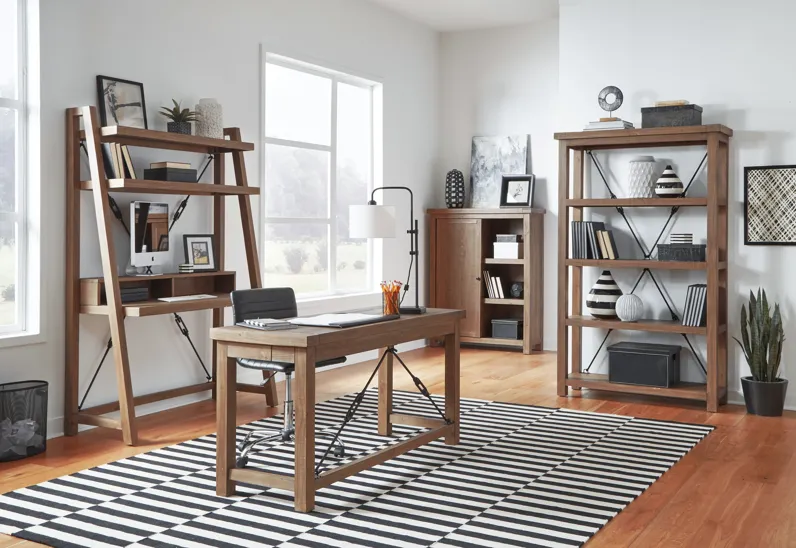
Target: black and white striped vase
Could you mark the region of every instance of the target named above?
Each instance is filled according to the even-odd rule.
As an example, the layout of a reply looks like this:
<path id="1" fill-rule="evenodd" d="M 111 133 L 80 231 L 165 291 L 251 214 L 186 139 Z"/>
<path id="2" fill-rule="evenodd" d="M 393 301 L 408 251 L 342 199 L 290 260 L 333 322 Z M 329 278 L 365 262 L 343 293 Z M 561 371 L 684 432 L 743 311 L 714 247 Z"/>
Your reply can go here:
<path id="1" fill-rule="evenodd" d="M 609 270 L 604 270 L 599 277 L 597 281 L 588 294 L 586 301 L 587 312 L 598 319 L 617 319 L 616 306 L 617 301 L 623 294 L 611 274 Z"/>
<path id="2" fill-rule="evenodd" d="M 674 171 L 671 165 L 667 165 L 665 170 L 656 183 L 655 192 L 658 197 L 669 198 L 682 196 L 684 192 L 684 185 L 678 176 Z"/>

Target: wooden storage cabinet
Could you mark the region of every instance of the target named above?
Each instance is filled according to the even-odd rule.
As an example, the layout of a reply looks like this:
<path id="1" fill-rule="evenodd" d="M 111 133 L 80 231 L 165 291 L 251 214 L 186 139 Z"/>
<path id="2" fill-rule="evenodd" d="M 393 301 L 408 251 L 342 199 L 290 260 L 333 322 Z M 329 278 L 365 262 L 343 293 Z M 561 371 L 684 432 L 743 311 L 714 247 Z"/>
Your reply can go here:
<path id="1" fill-rule="evenodd" d="M 467 209 L 432 209 L 427 211 L 429 224 L 430 246 L 430 307 L 465 309 L 468 316 L 460 323 L 462 343 L 474 345 L 521 348 L 525 354 L 542 349 L 543 297 L 543 228 L 544 210 L 529 208 L 487 210 Z M 522 298 L 489 299 L 483 279 L 483 270 L 489 270 L 492 275 L 501 277 L 507 291 L 512 282 L 524 282 L 524 293 Z M 523 236 L 522 259 L 494 259 L 492 245 L 497 234 L 518 234 Z M 492 338 L 492 319 L 510 319 L 523 320 L 522 340 Z"/>

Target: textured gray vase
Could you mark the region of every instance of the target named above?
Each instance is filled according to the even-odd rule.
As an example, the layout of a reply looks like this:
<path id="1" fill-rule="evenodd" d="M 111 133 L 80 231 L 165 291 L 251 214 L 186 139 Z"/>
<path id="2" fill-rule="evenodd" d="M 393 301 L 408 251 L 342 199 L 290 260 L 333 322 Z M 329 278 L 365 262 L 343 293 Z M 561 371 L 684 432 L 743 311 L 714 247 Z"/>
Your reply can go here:
<path id="1" fill-rule="evenodd" d="M 586 299 L 586 305 L 588 313 L 599 319 L 617 319 L 616 307 L 618 299 L 622 296 L 622 292 L 611 275 L 610 271 L 604 270 L 590 291 Z"/>
<path id="2" fill-rule="evenodd" d="M 459 170 L 455 169 L 448 172 L 446 177 L 445 194 L 445 200 L 448 208 L 464 208 L 465 192 L 463 173 Z"/>
<path id="3" fill-rule="evenodd" d="M 194 107 L 197 114 L 196 131 L 196 135 L 200 136 L 223 139 L 224 138 L 223 129 L 223 111 L 221 106 L 216 99 L 200 99 L 199 103 Z"/>
<path id="4" fill-rule="evenodd" d="M 654 177 L 656 169 L 656 163 L 653 156 L 639 156 L 632 159 L 629 163 L 629 189 L 628 193 L 630 198 L 651 198 L 655 196 L 655 182 Z"/>

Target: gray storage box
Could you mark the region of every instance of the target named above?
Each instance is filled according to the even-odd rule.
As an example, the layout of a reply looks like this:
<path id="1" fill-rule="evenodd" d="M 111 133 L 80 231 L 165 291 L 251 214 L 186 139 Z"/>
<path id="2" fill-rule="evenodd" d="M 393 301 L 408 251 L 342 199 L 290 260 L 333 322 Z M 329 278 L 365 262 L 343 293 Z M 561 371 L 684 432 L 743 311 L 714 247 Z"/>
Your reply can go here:
<path id="1" fill-rule="evenodd" d="M 675 261 L 698 262 L 704 262 L 706 259 L 706 244 L 657 244 L 657 260 L 662 261 Z"/>
<path id="2" fill-rule="evenodd" d="M 642 113 L 642 128 L 670 127 L 702 125 L 702 115 L 703 109 L 698 105 L 690 104 L 685 105 L 654 107 L 645 107 L 641 109 Z"/>
<path id="3" fill-rule="evenodd" d="M 518 319 L 491 319 L 492 329 L 492 338 L 504 339 L 521 340 L 522 338 L 522 329 L 523 321 Z"/>
<path id="4" fill-rule="evenodd" d="M 667 388 L 680 382 L 680 346 L 630 342 L 621 342 L 608 347 L 609 359 L 609 382 L 624 384 L 660 387 Z"/>

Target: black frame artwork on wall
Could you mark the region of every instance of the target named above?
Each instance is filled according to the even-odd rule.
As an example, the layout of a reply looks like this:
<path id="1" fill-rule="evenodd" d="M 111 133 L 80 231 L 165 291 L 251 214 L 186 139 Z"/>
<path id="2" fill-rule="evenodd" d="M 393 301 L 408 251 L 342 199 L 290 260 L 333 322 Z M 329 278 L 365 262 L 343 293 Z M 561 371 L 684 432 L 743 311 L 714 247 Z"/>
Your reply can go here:
<path id="1" fill-rule="evenodd" d="M 796 165 L 770 165 L 744 167 L 744 244 L 749 245 L 796 245 L 796 208 L 793 201 L 796 196 Z"/>
<path id="2" fill-rule="evenodd" d="M 143 83 L 101 75 L 97 75 L 98 109 L 102 126 L 115 125 L 148 129 Z M 140 95 L 140 100 L 136 97 L 132 97 L 133 101 L 120 104 L 114 104 L 117 99 L 114 90 L 117 85 L 128 87 L 137 88 Z M 140 116 L 128 115 L 120 119 L 117 111 L 122 108 L 135 109 L 134 113 L 140 108 Z M 106 95 L 112 96 L 112 100 L 106 102 Z"/>
<path id="3" fill-rule="evenodd" d="M 525 174 L 521 175 L 503 175 L 501 183 L 500 208 L 525 207 L 532 207 L 535 187 L 535 176 L 532 174 Z M 516 201 L 515 197 L 509 195 L 512 187 L 512 183 L 517 183 L 519 182 L 527 182 L 528 184 L 520 200 Z"/>

